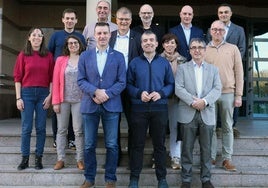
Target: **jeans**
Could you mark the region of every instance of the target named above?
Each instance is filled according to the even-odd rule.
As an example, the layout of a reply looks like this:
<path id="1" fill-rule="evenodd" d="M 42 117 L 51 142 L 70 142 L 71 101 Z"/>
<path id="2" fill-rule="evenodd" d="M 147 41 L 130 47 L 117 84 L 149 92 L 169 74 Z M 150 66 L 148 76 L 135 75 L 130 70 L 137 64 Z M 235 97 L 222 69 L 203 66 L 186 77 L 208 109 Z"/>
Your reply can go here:
<path id="1" fill-rule="evenodd" d="M 34 114 L 35 112 L 35 118 L 36 140 L 36 147 L 35 154 L 39 156 L 43 155 L 44 148 L 46 136 L 46 126 L 47 110 L 43 109 L 43 103 L 45 99 L 48 95 L 49 94 L 49 90 L 48 88 L 40 87 L 29 87 L 25 88 L 21 88 L 21 97 L 24 103 L 24 109 L 21 113 L 22 128 L 21 143 L 21 148 L 22 156 L 29 156 L 30 154 L 30 147 L 31 135 L 33 126 Z"/>
<path id="2" fill-rule="evenodd" d="M 95 182 L 96 171 L 97 167 L 96 152 L 97 139 L 98 135 L 98 130 L 100 119 L 102 120 L 102 125 L 104 133 L 106 151 L 105 176 L 105 182 L 116 182 L 116 171 L 118 159 L 118 145 L 117 141 L 118 137 L 118 130 L 119 112 L 110 112 L 106 111 L 102 105 L 100 105 L 97 111 L 93 113 L 86 113 L 82 114 L 83 118 L 84 131 L 85 143 L 84 157 L 85 169 L 84 174 L 87 181 L 93 183 Z"/>
<path id="3" fill-rule="evenodd" d="M 83 135 L 82 120 L 82 116 L 80 112 L 80 102 L 74 103 L 64 102 L 60 104 L 60 113 L 57 113 L 58 126 L 57 137 L 57 150 L 58 160 L 60 160 L 64 161 L 65 159 L 65 150 L 67 138 L 67 132 L 69 123 L 70 111 L 72 115 L 72 119 L 73 123 L 72 123 L 76 139 L 75 141 L 76 147 L 76 160 L 79 161 L 83 161 L 84 156 L 83 155 L 83 150 L 84 146 Z"/>
<path id="4" fill-rule="evenodd" d="M 143 163 L 143 157 L 145 142 L 148 128 L 149 126 L 150 131 L 150 135 L 152 139 L 154 151 L 153 156 L 155 160 L 155 164 L 156 166 L 155 170 L 158 181 L 166 178 L 166 149 L 165 144 L 166 130 L 168 119 L 168 111 L 152 111 L 150 112 L 131 112 L 131 117 L 130 132 L 131 130 L 130 138 L 131 142 L 130 159 L 130 168 L 131 172 L 130 175 L 130 179 L 134 179 L 138 180 L 142 169 Z"/>

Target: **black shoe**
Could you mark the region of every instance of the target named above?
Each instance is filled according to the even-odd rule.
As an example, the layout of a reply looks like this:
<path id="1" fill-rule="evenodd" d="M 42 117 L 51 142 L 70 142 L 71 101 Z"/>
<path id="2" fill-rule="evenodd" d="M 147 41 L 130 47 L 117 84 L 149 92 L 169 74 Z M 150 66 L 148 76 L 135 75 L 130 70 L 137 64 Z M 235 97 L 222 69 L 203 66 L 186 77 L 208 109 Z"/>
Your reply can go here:
<path id="1" fill-rule="evenodd" d="M 23 170 L 29 167 L 29 156 L 24 156 L 23 155 L 22 160 L 18 167 L 16 168 L 19 170 Z"/>
<path id="2" fill-rule="evenodd" d="M 36 154 L 35 163 L 35 169 L 38 170 L 43 169 L 42 160 L 42 156 L 37 156 Z"/>
<path id="3" fill-rule="evenodd" d="M 207 182 L 202 183 L 202 188 L 214 188 L 213 184 L 209 181 L 205 181 Z"/>
<path id="4" fill-rule="evenodd" d="M 68 148 L 73 150 L 77 150 L 76 149 L 75 141 L 71 140 L 69 140 Z"/>
<path id="5" fill-rule="evenodd" d="M 57 146 L 56 141 L 54 141 L 53 146 L 53 148 L 56 148 Z"/>
<path id="6" fill-rule="evenodd" d="M 189 182 L 182 182 L 181 187 L 182 188 L 191 188 L 191 183 Z"/>

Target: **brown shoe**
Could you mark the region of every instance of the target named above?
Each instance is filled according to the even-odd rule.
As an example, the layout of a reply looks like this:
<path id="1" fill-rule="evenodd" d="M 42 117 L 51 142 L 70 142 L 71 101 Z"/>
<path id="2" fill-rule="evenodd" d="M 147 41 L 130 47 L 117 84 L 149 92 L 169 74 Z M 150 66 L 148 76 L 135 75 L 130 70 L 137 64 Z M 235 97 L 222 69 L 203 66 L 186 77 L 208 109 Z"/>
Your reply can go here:
<path id="1" fill-rule="evenodd" d="M 59 170 L 63 168 L 64 166 L 64 161 L 58 160 L 60 161 L 57 161 L 54 167 L 54 170 Z"/>
<path id="2" fill-rule="evenodd" d="M 81 170 L 84 170 L 84 165 L 83 161 L 78 161 L 77 164 L 77 168 Z"/>
<path id="3" fill-rule="evenodd" d="M 224 170 L 231 171 L 236 171 L 236 167 L 233 165 L 232 165 L 230 160 L 224 160 L 222 164 L 224 166 L 222 167 L 226 169 Z"/>
<path id="4" fill-rule="evenodd" d="M 214 168 L 216 165 L 216 161 L 217 160 L 213 159 L 211 161 L 212 168 Z"/>
<path id="5" fill-rule="evenodd" d="M 90 182 L 89 182 L 85 180 L 84 183 L 79 187 L 82 188 L 94 188 L 94 183 Z"/>
<path id="6" fill-rule="evenodd" d="M 107 187 L 105 188 L 116 188 L 116 186 L 115 182 L 106 182 L 105 186 Z"/>
<path id="7" fill-rule="evenodd" d="M 240 136 L 240 131 L 235 127 L 233 127 L 233 132 L 234 138 L 239 138 Z"/>

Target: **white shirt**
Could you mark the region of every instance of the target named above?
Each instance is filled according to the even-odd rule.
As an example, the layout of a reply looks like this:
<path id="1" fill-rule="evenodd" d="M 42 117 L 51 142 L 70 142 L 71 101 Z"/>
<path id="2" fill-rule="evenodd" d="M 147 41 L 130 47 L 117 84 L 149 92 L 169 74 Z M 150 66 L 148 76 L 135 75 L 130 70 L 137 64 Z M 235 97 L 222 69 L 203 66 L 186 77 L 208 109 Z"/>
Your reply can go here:
<path id="1" fill-rule="evenodd" d="M 192 23 L 190 26 L 191 27 L 185 27 L 182 23 L 181 25 L 183 29 L 187 44 L 189 46 L 191 32 Z"/>
<path id="2" fill-rule="evenodd" d="M 101 77 L 106 63 L 108 52 L 109 46 L 107 49 L 103 51 L 99 51 L 97 47 L 96 49 L 96 53 L 97 63 L 98 71 Z"/>
<path id="3" fill-rule="evenodd" d="M 200 98 L 201 98 L 202 91 L 203 85 L 203 63 L 200 65 L 202 66 L 200 66 L 193 61 L 195 74 L 196 81 L 197 93 L 197 97 Z"/>
<path id="4" fill-rule="evenodd" d="M 117 31 L 117 37 L 115 42 L 114 49 L 122 53 L 124 56 L 126 67 L 127 69 L 128 67 L 128 60 L 129 48 L 129 44 L 130 30 L 129 30 L 126 35 L 120 35 Z"/>

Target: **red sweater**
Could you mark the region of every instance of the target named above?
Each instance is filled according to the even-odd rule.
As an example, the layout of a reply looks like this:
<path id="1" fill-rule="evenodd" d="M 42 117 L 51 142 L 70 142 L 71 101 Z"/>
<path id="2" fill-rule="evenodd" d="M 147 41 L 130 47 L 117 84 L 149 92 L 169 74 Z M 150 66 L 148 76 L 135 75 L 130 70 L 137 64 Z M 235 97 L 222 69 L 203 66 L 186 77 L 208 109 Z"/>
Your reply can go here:
<path id="1" fill-rule="evenodd" d="M 49 85 L 52 81 L 53 74 L 54 62 L 52 53 L 49 52 L 47 56 L 43 57 L 42 57 L 35 51 L 32 56 L 27 56 L 22 52 L 20 52 L 16 60 L 16 63 L 14 69 L 14 81 L 16 82 L 20 82 L 23 88 L 24 87 L 49 87 Z"/>

